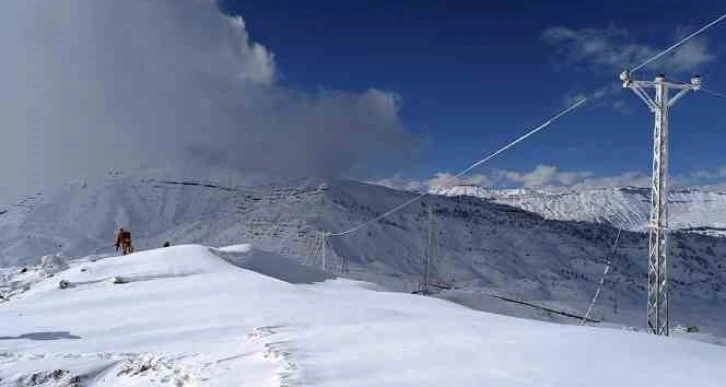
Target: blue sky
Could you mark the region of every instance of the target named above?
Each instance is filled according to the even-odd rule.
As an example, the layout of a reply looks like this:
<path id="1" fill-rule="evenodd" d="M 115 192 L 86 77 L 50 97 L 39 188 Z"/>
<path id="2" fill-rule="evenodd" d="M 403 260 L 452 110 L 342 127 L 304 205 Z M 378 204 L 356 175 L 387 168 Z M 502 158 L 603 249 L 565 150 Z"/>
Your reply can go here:
<path id="1" fill-rule="evenodd" d="M 220 6 L 226 13 L 243 16 L 252 39 L 274 53 L 281 83 L 302 90 L 328 89 L 362 91 L 372 87 L 397 93 L 401 99 L 400 115 L 406 129 L 423 137 L 425 144 L 417 159 L 407 168 L 387 173 L 420 180 L 439 172 L 456 172 L 551 116 L 580 94 L 612 83 L 613 88 L 602 98 L 577 111 L 520 146 L 474 172 L 490 176 L 508 176 L 509 183 L 536 170 L 537 165 L 553 166 L 558 173 L 576 173 L 584 179 L 649 173 L 652 118 L 643 103 L 628 91 L 617 89 L 621 61 L 634 60 L 672 44 L 676 38 L 712 20 L 724 12 L 723 4 L 716 1 L 662 2 L 651 1 L 567 2 L 503 1 L 319 1 L 221 0 Z M 672 112 L 672 174 L 685 179 L 698 174 L 717 181 L 726 161 L 721 153 L 726 144 L 725 100 L 704 93 L 685 97 Z M 638 74 L 648 79 L 661 70 L 687 80 L 692 72 L 701 73 L 708 88 L 726 93 L 726 44 L 726 22 L 714 27 L 679 54 L 668 57 Z"/>

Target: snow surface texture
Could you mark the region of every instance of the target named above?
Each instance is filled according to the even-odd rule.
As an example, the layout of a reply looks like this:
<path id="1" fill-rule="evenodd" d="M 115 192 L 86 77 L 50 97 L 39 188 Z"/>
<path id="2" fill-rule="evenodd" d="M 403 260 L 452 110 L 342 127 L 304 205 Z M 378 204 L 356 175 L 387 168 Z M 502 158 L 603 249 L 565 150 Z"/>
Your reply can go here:
<path id="1" fill-rule="evenodd" d="M 645 188 L 590 189 L 574 190 L 556 190 L 552 191 L 529 189 L 496 190 L 473 186 L 457 186 L 433 191 L 433 193 L 448 196 L 469 196 L 492 200 L 496 202 L 513 206 L 537 213 L 550 219 L 598 222 L 607 222 L 617 227 L 632 231 L 646 231 L 650 214 L 650 190 Z M 709 235 L 726 236 L 726 190 L 717 188 L 709 189 L 674 189 L 669 192 L 669 226 L 673 229 L 703 233 Z"/>
<path id="2" fill-rule="evenodd" d="M 0 340 L 0 384 L 11 386 L 146 386 L 165 385 L 188 386 L 531 386 L 639 386 L 656 380 L 660 386 L 723 386 L 726 347 L 623 330 L 568 326 L 488 314 L 430 297 L 370 290 L 373 285 L 344 279 L 325 279 L 330 275 L 307 268 L 303 284 L 284 281 L 257 271 L 300 273 L 299 263 L 246 246 L 217 249 L 192 244 L 103 259 L 81 259 L 70 261 L 70 268 L 35 284 L 0 307 L 3 330 Z M 57 285 L 61 279 L 72 285 L 62 290 Z M 115 277 L 125 279 L 120 285 L 110 280 Z"/>
<path id="3" fill-rule="evenodd" d="M 475 198 L 431 196 L 386 219 L 341 238 L 331 238 L 326 253 L 328 270 L 339 274 L 345 257 L 350 269 L 344 277 L 376 283 L 388 289 L 409 292 L 416 290 L 423 271 L 422 258 L 428 208 L 433 207 L 433 261 L 432 276 L 438 296 L 478 309 L 522 317 L 578 324 L 579 320 L 556 312 L 582 316 L 596 289 L 607 260 L 613 258 L 613 265 L 592 316 L 597 320 L 642 328 L 644 323 L 647 239 L 643 233 L 624 232 L 615 255 L 609 253 L 618 230 L 606 224 L 549 220 L 517 208 Z M 91 254 L 102 257 L 113 253 L 114 230 L 121 225 L 132 230 L 137 251 L 161 247 L 163 243 L 223 246 L 249 242 L 263 250 L 293 258 L 308 266 L 321 267 L 319 231 L 342 231 L 381 214 L 412 197 L 412 193 L 352 182 L 283 182 L 266 179 L 228 176 L 224 179 L 194 176 L 167 176 L 155 172 L 142 176 L 115 175 L 99 181 L 80 182 L 36 197 L 0 216 L 0 263 L 4 265 L 30 265 L 42 256 L 81 257 Z M 702 332 L 726 337 L 726 238 L 715 238 L 696 234 L 676 233 L 671 234 L 672 325 L 695 326 Z M 7 296 L 20 292 L 35 275 L 29 272 L 0 286 L 0 291 Z M 306 282 L 303 266 L 286 280 L 293 282 Z"/>

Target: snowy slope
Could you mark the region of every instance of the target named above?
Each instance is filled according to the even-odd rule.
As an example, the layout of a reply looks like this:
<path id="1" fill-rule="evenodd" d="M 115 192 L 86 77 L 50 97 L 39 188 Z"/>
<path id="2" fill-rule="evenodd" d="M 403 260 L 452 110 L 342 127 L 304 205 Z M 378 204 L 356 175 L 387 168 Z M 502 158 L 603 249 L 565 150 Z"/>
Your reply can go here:
<path id="1" fill-rule="evenodd" d="M 194 243 L 220 247 L 249 241 L 264 250 L 295 258 L 308 265 L 321 266 L 319 231 L 343 231 L 386 211 L 411 198 L 414 194 L 355 182 L 283 182 L 265 179 L 226 181 L 196 177 L 113 176 L 98 182 L 77 183 L 38 197 L 32 204 L 15 208 L 0 217 L 0 261 L 6 265 L 35 263 L 41 255 L 56 254 L 74 257 L 114 254 L 111 244 L 115 227 L 128 226 L 134 233 L 139 251 L 158 247 L 168 240 L 174 245 Z M 382 221 L 341 238 L 331 238 L 326 252 L 329 271 L 341 272 L 343 258 L 350 261 L 347 277 L 381 284 L 389 289 L 410 292 L 417 289 L 423 270 L 422 259 L 427 209 L 433 206 L 433 281 L 446 287 L 437 295 L 478 309 L 522 317 L 576 323 L 576 319 L 551 312 L 555 310 L 579 316 L 587 309 L 608 258 L 617 230 L 605 224 L 555 221 L 509 206 L 475 198 L 431 196 Z M 726 239 L 676 233 L 672 235 L 673 325 L 695 325 L 705 332 L 726 336 Z M 613 264 L 593 317 L 597 319 L 642 328 L 646 279 L 646 239 L 644 234 L 624 232 Z M 497 298 L 497 294 L 550 309 L 536 308 Z"/>
<path id="2" fill-rule="evenodd" d="M 660 386 L 722 386 L 726 348 L 697 342 L 662 338 L 624 330 L 596 329 L 552 324 L 483 313 L 430 297 L 375 291 L 375 285 L 341 279 L 326 279 L 326 274 L 299 266 L 293 261 L 244 246 L 216 250 L 200 246 L 181 246 L 94 261 L 84 259 L 71 262 L 71 268 L 44 280 L 0 306 L 3 335 L 0 339 L 0 384 L 11 386 L 159 386 L 464 386 L 640 386 L 656 377 Z M 286 281 L 259 273 L 266 268 L 289 275 Z M 119 275 L 128 282 L 114 285 L 108 279 Z M 71 287 L 58 289 L 59 280 L 69 280 Z"/>
<path id="3" fill-rule="evenodd" d="M 114 234 L 118 227 L 123 226 L 133 231 L 136 246 L 140 249 L 158 247 L 165 242 L 205 242 L 212 245 L 231 244 L 247 236 L 242 232 L 248 228 L 265 229 L 280 225 L 264 224 L 250 216 L 250 212 L 257 208 L 314 191 L 317 187 L 297 189 L 297 185 L 269 189 L 270 182 L 253 176 L 252 181 L 238 176 L 210 177 L 200 172 L 182 176 L 165 176 L 164 172 L 155 171 L 133 176 L 114 174 L 98 181 L 75 183 L 26 198 L 0 217 L 0 265 L 17 265 L 34 261 L 41 255 L 58 253 L 72 256 L 113 253 Z"/>
<path id="4" fill-rule="evenodd" d="M 438 190 L 433 193 L 448 196 L 470 196 L 492 200 L 499 203 L 510 205 L 540 214 L 550 219 L 598 222 L 608 222 L 614 226 L 633 231 L 646 231 L 650 208 L 650 190 L 642 188 L 594 189 L 570 190 L 556 190 L 552 191 L 528 189 L 497 190 L 487 189 L 475 186 L 456 186 Z M 673 189 L 669 194 L 669 222 L 672 229 L 686 230 L 715 235 L 726 235 L 726 190 L 717 188 L 705 189 Z"/>

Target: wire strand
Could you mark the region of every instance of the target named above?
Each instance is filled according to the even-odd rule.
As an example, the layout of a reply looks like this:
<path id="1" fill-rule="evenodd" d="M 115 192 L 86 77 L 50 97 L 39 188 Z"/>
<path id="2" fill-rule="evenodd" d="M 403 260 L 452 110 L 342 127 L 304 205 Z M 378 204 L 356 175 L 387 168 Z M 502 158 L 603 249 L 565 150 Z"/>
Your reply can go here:
<path id="1" fill-rule="evenodd" d="M 559 112 L 540 125 L 532 129 L 523 135 L 482 159 L 472 164 L 455 175 L 454 177 L 458 178 L 466 174 L 475 168 L 487 162 L 498 155 L 506 151 L 530 137 L 536 133 L 547 127 L 562 117 L 583 105 L 591 97 L 586 97 Z M 378 216 L 348 230 L 341 232 L 328 234 L 330 236 L 342 236 L 356 231 L 368 225 L 383 219 L 423 198 L 430 193 L 425 192 L 410 199 L 388 211 Z"/>
<path id="2" fill-rule="evenodd" d="M 541 125 L 531 130 L 522 136 L 481 160 L 473 164 L 460 172 L 453 177 L 458 178 L 466 174 L 475 168 L 497 156 L 530 137 L 536 133 L 552 124 L 555 121 L 579 107 L 589 100 L 590 97 L 586 97 L 557 114 Z"/>
<path id="3" fill-rule="evenodd" d="M 598 299 L 604 284 L 606 278 L 611 268 L 614 254 L 617 249 L 622 231 L 622 228 L 618 228 L 618 233 L 611 249 L 604 272 L 603 273 L 599 282 L 598 287 L 594 296 L 581 322 L 581 325 L 584 325 L 589 319 L 590 314 L 596 303 Z"/>
<path id="4" fill-rule="evenodd" d="M 640 69 L 650 63 L 658 59 L 676 49 L 698 35 L 704 32 L 708 29 L 717 24 L 726 18 L 726 14 L 723 14 L 715 20 L 689 35 L 673 45 L 657 54 L 631 69 L 630 72 L 632 73 Z"/>
<path id="5" fill-rule="evenodd" d="M 699 91 L 701 91 L 711 95 L 723 98 L 726 98 L 726 94 L 714 91 L 701 87 Z"/>
<path id="6" fill-rule="evenodd" d="M 527 139 L 536 133 L 547 127 L 557 120 L 574 110 L 578 108 L 588 101 L 591 97 L 585 97 L 557 114 L 539 126 L 533 129 L 486 157 L 474 163 L 455 175 L 454 177 L 458 178 L 468 173 L 475 168 L 487 162 L 498 155 L 508 150 L 519 143 Z M 715 20 L 682 39 L 678 42 L 643 62 L 630 70 L 631 73 L 636 71 L 643 67 L 667 54 L 681 46 L 691 39 L 699 35 L 726 18 L 726 14 L 723 14 Z M 372 219 L 345 231 L 336 233 L 330 233 L 329 236 L 342 236 L 356 231 L 368 225 L 383 219 L 421 199 L 429 194 L 425 192 L 415 197 Z"/>

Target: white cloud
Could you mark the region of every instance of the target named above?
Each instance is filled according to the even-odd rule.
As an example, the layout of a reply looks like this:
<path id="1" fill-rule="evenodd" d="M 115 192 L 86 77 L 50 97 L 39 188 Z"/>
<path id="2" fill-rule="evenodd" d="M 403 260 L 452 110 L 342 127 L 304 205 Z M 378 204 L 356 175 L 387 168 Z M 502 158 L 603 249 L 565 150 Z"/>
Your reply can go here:
<path id="1" fill-rule="evenodd" d="M 609 176 L 590 177 L 582 180 L 571 186 L 575 188 L 609 188 L 630 186 L 639 187 L 651 187 L 651 175 L 638 172 L 628 172 L 619 175 Z M 686 174 L 670 176 L 670 181 L 669 183 L 671 187 L 687 187 L 717 184 L 723 184 L 726 180 L 726 166 L 722 166 L 711 170 L 701 170 Z"/>
<path id="2" fill-rule="evenodd" d="M 505 178 L 508 183 L 514 183 L 526 188 L 542 188 L 558 186 L 572 186 L 581 183 L 593 175 L 591 172 L 583 171 L 560 171 L 556 166 L 544 165 L 537 165 L 532 171 L 526 172 L 506 171 L 501 173 Z"/>
<path id="3" fill-rule="evenodd" d="M 615 85 L 615 87 L 611 86 L 604 87 L 587 93 L 577 92 L 571 92 L 567 93 L 563 99 L 563 107 L 569 107 L 574 105 L 577 103 L 587 99 L 590 105 L 594 105 L 600 102 L 600 101 L 604 96 L 609 94 L 612 95 L 621 91 L 621 87 L 619 85 Z"/>
<path id="4" fill-rule="evenodd" d="M 629 104 L 623 100 L 620 99 L 613 101 L 612 106 L 613 110 L 614 110 L 619 113 L 624 115 L 631 114 L 632 110 Z"/>
<path id="5" fill-rule="evenodd" d="M 582 93 L 569 93 L 565 95 L 563 105 L 568 107 L 573 105 L 587 98 L 588 97 L 586 94 Z"/>
<path id="6" fill-rule="evenodd" d="M 712 170 L 700 170 L 695 172 L 691 174 L 690 178 L 694 180 L 711 181 L 726 178 L 726 165 L 719 167 Z"/>
<path id="7" fill-rule="evenodd" d="M 425 182 L 416 180 L 405 179 L 399 175 L 394 175 L 394 176 L 381 179 L 377 180 L 368 181 L 368 183 L 373 184 L 379 185 L 390 188 L 399 190 L 414 191 L 422 191 L 427 189 Z"/>
<path id="8" fill-rule="evenodd" d="M 628 173 L 616 176 L 596 177 L 592 172 L 584 171 L 560 171 L 557 167 L 548 165 L 538 165 L 529 171 L 496 170 L 487 175 L 481 174 L 470 175 L 457 178 L 452 174 L 447 172 L 440 172 L 425 180 L 407 179 L 403 178 L 399 175 L 371 183 L 387 186 L 392 188 L 417 191 L 436 190 L 456 186 L 477 186 L 487 188 L 556 188 L 561 187 L 598 188 L 628 186 L 645 186 L 649 185 L 649 179 L 637 173 Z"/>
<path id="9" fill-rule="evenodd" d="M 0 196 L 17 196 L 37 187 L 86 176 L 100 175 L 108 170 L 125 170 L 186 162 L 191 158 L 238 169 L 297 176 L 365 175 L 371 168 L 403 167 L 415 149 L 415 139 L 405 132 L 399 116 L 400 99 L 393 93 L 372 88 L 362 92 L 323 90 L 308 92 L 292 89 L 279 83 L 275 56 L 264 46 L 251 40 L 243 19 L 225 16 L 215 7 L 216 1 L 184 0 L 127 1 L 111 0 L 64 0 L 44 1 L 6 0 L 0 15 L 0 43 L 4 59 L 0 63 L 0 114 L 3 118 L 3 139 L 0 143 Z"/>
<path id="10" fill-rule="evenodd" d="M 258 43 L 251 42 L 245 23 L 242 17 L 239 16 L 227 19 L 230 26 L 230 45 L 236 53 L 241 58 L 240 69 L 238 75 L 240 79 L 270 84 L 275 80 L 276 74 L 276 68 L 273 54 L 268 51 L 265 47 Z"/>
<path id="11" fill-rule="evenodd" d="M 554 47 L 556 55 L 566 63 L 572 65 L 584 65 L 596 68 L 605 68 L 616 71 L 634 66 L 657 54 L 663 49 L 659 46 L 654 46 L 632 42 L 633 38 L 627 30 L 613 26 L 601 29 L 587 28 L 577 30 L 565 27 L 560 26 L 547 28 L 542 35 L 545 42 Z M 652 68 L 670 72 L 677 72 L 693 70 L 713 60 L 713 55 L 709 54 L 709 48 L 705 38 L 699 37 L 686 43 L 674 52 L 649 65 Z"/>
<path id="12" fill-rule="evenodd" d="M 562 171 L 555 166 L 547 165 L 538 165 L 529 171 L 495 170 L 487 175 L 479 174 L 455 178 L 453 174 L 446 172 L 435 173 L 433 177 L 424 180 L 408 179 L 397 176 L 372 183 L 383 185 L 393 188 L 416 191 L 438 190 L 455 186 L 477 186 L 487 188 L 510 188 L 555 189 L 563 188 L 580 189 L 594 189 L 632 187 L 651 187 L 651 175 L 640 172 L 627 172 L 619 174 L 606 176 L 597 176 L 593 173 L 588 171 Z M 726 165 L 710 170 L 702 170 L 686 175 L 671 176 L 669 184 L 673 187 L 683 187 L 721 184 L 726 182 Z"/>
<path id="13" fill-rule="evenodd" d="M 556 181 L 560 184 L 564 186 L 571 186 L 592 177 L 594 173 L 588 172 L 558 172 L 556 176 Z"/>
<path id="14" fill-rule="evenodd" d="M 433 178 L 429 179 L 426 183 L 427 186 L 432 189 L 441 189 L 454 186 L 468 185 L 473 186 L 488 187 L 492 185 L 492 182 L 490 178 L 481 174 L 476 174 L 457 178 L 453 175 L 444 171 L 443 173 L 436 173 Z"/>
<path id="15" fill-rule="evenodd" d="M 539 165 L 534 170 L 526 173 L 513 172 L 507 172 L 505 175 L 507 180 L 518 183 L 527 188 L 541 187 L 551 182 L 557 173 L 557 168 L 553 166 Z"/>
<path id="16" fill-rule="evenodd" d="M 391 177 L 368 182 L 374 184 L 381 185 L 389 188 L 412 191 L 425 191 L 442 189 L 457 186 L 471 186 L 488 187 L 493 184 L 492 180 L 487 176 L 478 174 L 457 178 L 453 174 L 446 172 L 434 173 L 434 176 L 426 180 L 406 179 L 397 174 Z"/>
<path id="17" fill-rule="evenodd" d="M 430 178 L 423 180 L 402 178 L 399 174 L 378 180 L 370 180 L 369 183 L 383 186 L 395 189 L 421 192 L 425 191 L 441 189 L 456 186 L 478 186 L 485 187 L 490 185 L 489 178 L 483 175 L 476 175 L 466 178 L 457 178 L 453 175 L 447 172 L 440 172 L 435 174 Z"/>

